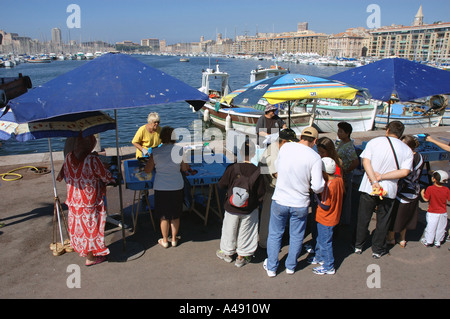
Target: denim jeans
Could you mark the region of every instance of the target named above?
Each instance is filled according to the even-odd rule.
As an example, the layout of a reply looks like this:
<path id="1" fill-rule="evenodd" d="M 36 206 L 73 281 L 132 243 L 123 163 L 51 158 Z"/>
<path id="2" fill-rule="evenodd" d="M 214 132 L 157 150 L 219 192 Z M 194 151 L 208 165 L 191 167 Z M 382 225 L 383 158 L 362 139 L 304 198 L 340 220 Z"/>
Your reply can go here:
<path id="1" fill-rule="evenodd" d="M 322 267 L 326 270 L 330 270 L 334 268 L 334 260 L 332 240 L 334 226 L 327 226 L 317 223 L 317 228 L 318 234 L 316 247 L 315 252 L 315 258 L 316 260 L 324 263 Z"/>
<path id="2" fill-rule="evenodd" d="M 281 247 L 281 243 L 287 221 L 289 220 L 289 230 L 290 234 L 289 245 L 289 250 L 285 265 L 286 269 L 294 270 L 297 264 L 297 260 L 300 254 L 304 237 L 308 212 L 308 207 L 291 207 L 280 205 L 274 199 L 271 206 L 271 213 L 269 225 L 269 233 L 267 243 L 267 269 L 273 271 L 277 270 L 279 263 L 278 257 Z"/>

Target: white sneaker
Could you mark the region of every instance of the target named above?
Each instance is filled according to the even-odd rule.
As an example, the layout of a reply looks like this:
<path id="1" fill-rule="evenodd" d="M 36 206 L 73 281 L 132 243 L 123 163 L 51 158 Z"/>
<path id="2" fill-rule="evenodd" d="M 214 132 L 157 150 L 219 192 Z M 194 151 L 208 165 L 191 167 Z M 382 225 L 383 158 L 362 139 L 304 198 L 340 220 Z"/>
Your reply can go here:
<path id="1" fill-rule="evenodd" d="M 268 276 L 270 277 L 274 277 L 276 276 L 276 272 L 275 271 L 271 271 L 267 269 L 267 258 L 264 260 L 263 267 L 266 271 Z"/>
<path id="2" fill-rule="evenodd" d="M 286 268 L 286 274 L 287 274 L 291 275 L 295 273 L 295 270 L 293 270 Z"/>

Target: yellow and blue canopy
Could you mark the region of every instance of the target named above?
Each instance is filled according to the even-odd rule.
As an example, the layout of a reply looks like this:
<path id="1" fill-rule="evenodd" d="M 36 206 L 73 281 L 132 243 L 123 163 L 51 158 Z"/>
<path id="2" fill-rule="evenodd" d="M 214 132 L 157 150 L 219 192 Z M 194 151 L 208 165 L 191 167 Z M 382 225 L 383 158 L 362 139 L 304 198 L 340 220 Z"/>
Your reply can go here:
<path id="1" fill-rule="evenodd" d="M 221 102 L 238 106 L 253 106 L 262 98 L 266 99 L 269 104 L 276 104 L 292 100 L 324 98 L 353 99 L 357 93 L 361 93 L 361 89 L 350 86 L 344 83 L 314 76 L 299 74 L 292 74 L 291 73 L 265 79 L 251 83 L 241 89 L 236 90 L 224 97 Z"/>

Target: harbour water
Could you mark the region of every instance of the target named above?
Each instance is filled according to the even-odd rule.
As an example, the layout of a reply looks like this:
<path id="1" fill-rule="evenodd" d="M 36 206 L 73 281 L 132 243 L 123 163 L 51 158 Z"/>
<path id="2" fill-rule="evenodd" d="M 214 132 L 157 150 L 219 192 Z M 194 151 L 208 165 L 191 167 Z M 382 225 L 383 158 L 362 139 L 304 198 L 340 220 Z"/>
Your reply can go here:
<path id="1" fill-rule="evenodd" d="M 135 55 L 137 59 L 174 77 L 196 88 L 201 87 L 201 77 L 202 69 L 215 68 L 218 62 L 220 70 L 230 74 L 230 86 L 231 90 L 237 89 L 249 83 L 250 79 L 250 71 L 260 66 L 267 67 L 274 65 L 274 61 L 249 59 L 194 57 L 190 57 L 190 62 L 186 63 L 180 62 L 180 57 L 172 56 L 157 56 Z M 184 128 L 194 131 L 193 122 L 202 118 L 200 112 L 194 113 L 186 102 L 169 104 L 121 110 L 117 110 L 119 146 L 132 146 L 131 141 L 138 127 L 146 123 L 148 112 L 158 112 L 161 118 L 161 126 L 167 125 L 177 128 Z M 0 68 L 0 77 L 17 77 L 19 73 L 30 77 L 34 88 L 89 61 L 85 60 L 72 60 L 60 61 L 56 60 L 50 63 L 38 64 L 23 63 L 13 68 Z M 43 139 L 17 143 L 13 138 L 7 141 L 1 141 L 0 156 L 20 154 L 41 153 L 48 152 L 48 139 Z M 279 66 L 290 69 L 291 73 L 296 73 L 326 77 L 349 69 L 344 67 L 322 66 L 287 63 L 279 62 Z M 115 130 L 101 133 L 101 146 L 105 148 L 116 147 Z M 63 151 L 65 138 L 52 138 L 52 151 Z M 114 112 L 107 112 L 114 117 Z"/>

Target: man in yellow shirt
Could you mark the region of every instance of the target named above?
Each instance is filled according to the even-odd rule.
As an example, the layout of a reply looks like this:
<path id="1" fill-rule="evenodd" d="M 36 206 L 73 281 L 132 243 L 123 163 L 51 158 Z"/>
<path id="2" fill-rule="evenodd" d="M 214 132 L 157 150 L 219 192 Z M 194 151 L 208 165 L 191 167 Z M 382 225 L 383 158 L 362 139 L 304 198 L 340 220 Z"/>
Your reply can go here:
<path id="1" fill-rule="evenodd" d="M 147 121 L 148 123 L 140 127 L 137 131 L 131 143 L 136 147 L 136 158 L 150 155 L 149 154 L 148 149 L 159 146 L 161 143 L 160 134 L 161 130 L 160 123 L 160 118 L 157 112 L 149 113 Z"/>

